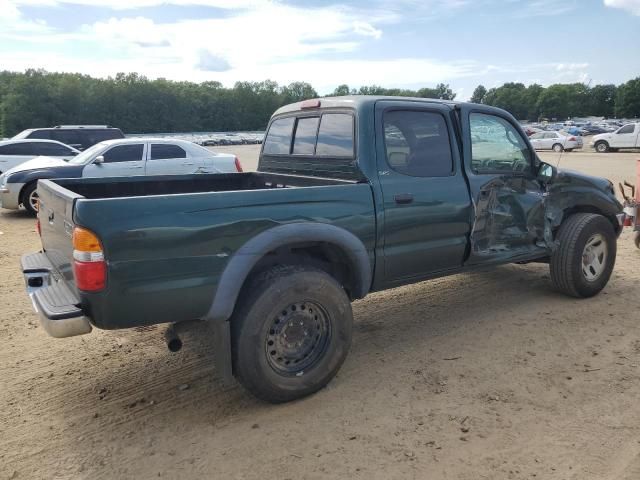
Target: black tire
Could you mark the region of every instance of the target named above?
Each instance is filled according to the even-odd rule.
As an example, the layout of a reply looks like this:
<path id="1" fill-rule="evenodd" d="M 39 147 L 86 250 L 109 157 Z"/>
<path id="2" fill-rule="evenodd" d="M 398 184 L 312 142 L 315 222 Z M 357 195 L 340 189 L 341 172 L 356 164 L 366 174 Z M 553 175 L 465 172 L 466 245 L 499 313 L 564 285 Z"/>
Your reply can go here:
<path id="1" fill-rule="evenodd" d="M 595 150 L 599 153 L 606 153 L 610 151 L 609 146 L 607 142 L 605 141 L 598 141 L 594 146 Z"/>
<path id="2" fill-rule="evenodd" d="M 552 146 L 552 150 L 557 153 L 563 152 L 564 148 L 561 144 L 557 143 Z"/>
<path id="3" fill-rule="evenodd" d="M 636 231 L 634 235 L 634 242 L 636 247 L 640 249 L 640 231 Z"/>
<path id="4" fill-rule="evenodd" d="M 20 201 L 24 207 L 31 215 L 36 216 L 37 214 L 37 209 L 33 205 L 31 199 L 37 189 L 37 182 L 33 182 L 26 185 L 23 189 L 20 196 Z"/>
<path id="5" fill-rule="evenodd" d="M 550 267 L 551 279 L 555 287 L 560 291 L 568 295 L 579 298 L 585 298 L 593 296 L 600 292 L 606 285 L 614 268 L 617 250 L 616 237 L 612 224 L 605 217 L 596 214 L 580 213 L 568 217 L 561 225 L 557 236 L 558 246 L 551 256 Z M 605 253 L 602 259 L 602 269 L 597 276 L 593 277 L 597 271 L 585 266 L 583 262 L 589 260 L 588 256 L 593 254 L 584 249 L 595 239 L 595 246 L 600 238 L 600 244 L 604 243 Z M 600 254 L 594 254 L 592 258 L 597 259 Z M 588 279 L 588 274 L 594 278 Z"/>
<path id="6" fill-rule="evenodd" d="M 343 363 L 349 351 L 352 335 L 352 311 L 349 298 L 340 284 L 324 271 L 312 267 L 295 265 L 285 265 L 271 268 L 252 277 L 244 288 L 231 320 L 233 365 L 234 375 L 247 390 L 260 399 L 273 403 L 282 403 L 307 396 L 324 387 L 335 375 Z M 313 351 L 303 358 L 298 342 L 306 342 Z M 285 349 L 291 348 L 290 338 L 294 343 L 294 353 Z M 322 337 L 315 332 L 321 332 L 320 323 L 322 323 Z"/>

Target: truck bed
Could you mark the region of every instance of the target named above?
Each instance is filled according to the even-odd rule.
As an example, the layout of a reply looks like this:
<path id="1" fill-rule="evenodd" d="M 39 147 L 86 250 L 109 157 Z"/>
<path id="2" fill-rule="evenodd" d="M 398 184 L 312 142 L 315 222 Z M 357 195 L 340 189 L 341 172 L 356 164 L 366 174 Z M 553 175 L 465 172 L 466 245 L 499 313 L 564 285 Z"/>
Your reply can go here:
<path id="1" fill-rule="evenodd" d="M 373 269 L 375 241 L 375 210 L 371 185 L 353 181 L 268 173 L 225 174 L 151 177 L 65 179 L 41 180 L 38 185 L 41 207 L 39 214 L 44 252 L 57 274 L 78 297 L 83 309 L 93 324 L 101 328 L 111 329 L 202 318 L 210 309 L 222 272 L 238 250 L 250 240 L 273 227 L 303 222 L 340 227 L 362 240 L 369 252 Z M 76 225 L 91 230 L 100 239 L 108 269 L 106 290 L 88 294 L 77 291 L 73 271 L 72 231 Z"/>
<path id="2" fill-rule="evenodd" d="M 67 179 L 55 180 L 55 183 L 87 199 L 95 199 L 163 195 L 197 193 L 275 189 L 280 188 L 294 188 L 351 184 L 356 182 L 350 180 L 332 179 L 281 174 L 253 172 L 239 174 L 235 173 L 227 174 L 164 176 L 142 176 L 110 178 Z"/>

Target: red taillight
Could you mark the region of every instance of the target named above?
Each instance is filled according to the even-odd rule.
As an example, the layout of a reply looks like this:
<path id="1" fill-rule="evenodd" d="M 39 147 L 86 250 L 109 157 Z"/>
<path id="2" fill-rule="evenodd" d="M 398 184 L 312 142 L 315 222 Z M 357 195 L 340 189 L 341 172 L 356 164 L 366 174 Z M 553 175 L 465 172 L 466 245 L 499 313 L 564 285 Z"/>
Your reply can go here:
<path id="1" fill-rule="evenodd" d="M 104 261 L 92 262 L 85 262 L 74 260 L 74 272 L 77 288 L 84 291 L 94 292 L 104 289 L 106 282 L 106 266 Z"/>
<path id="2" fill-rule="evenodd" d="M 243 171 L 242 165 L 241 165 L 240 161 L 236 155 L 235 160 L 235 165 L 237 172 L 242 173 Z"/>
<path id="3" fill-rule="evenodd" d="M 92 232 L 86 229 L 79 227 L 75 227 L 73 232 L 72 239 L 73 243 L 74 273 L 77 288 L 84 291 L 95 292 L 104 289 L 106 282 L 106 266 L 101 243 L 97 236 Z"/>
<path id="4" fill-rule="evenodd" d="M 571 137 L 567 140 L 572 141 L 576 141 L 576 138 L 572 136 L 573 137 Z"/>

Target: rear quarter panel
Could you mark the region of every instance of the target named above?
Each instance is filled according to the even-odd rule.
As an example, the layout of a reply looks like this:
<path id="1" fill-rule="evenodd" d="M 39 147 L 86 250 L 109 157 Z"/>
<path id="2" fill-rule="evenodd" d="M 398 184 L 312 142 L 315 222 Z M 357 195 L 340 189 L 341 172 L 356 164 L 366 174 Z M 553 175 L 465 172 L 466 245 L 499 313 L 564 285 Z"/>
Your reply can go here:
<path id="1" fill-rule="evenodd" d="M 221 275 L 234 253 L 251 238 L 275 226 L 297 222 L 326 223 L 341 227 L 357 236 L 367 248 L 373 268 L 375 237 L 375 214 L 370 184 L 358 184 L 266 190 L 221 192 L 92 200 L 79 199 L 75 204 L 74 222 L 93 231 L 101 238 L 108 267 L 107 287 L 103 292 L 83 295 L 83 302 L 97 327 L 111 329 L 203 318 L 210 308 Z"/>

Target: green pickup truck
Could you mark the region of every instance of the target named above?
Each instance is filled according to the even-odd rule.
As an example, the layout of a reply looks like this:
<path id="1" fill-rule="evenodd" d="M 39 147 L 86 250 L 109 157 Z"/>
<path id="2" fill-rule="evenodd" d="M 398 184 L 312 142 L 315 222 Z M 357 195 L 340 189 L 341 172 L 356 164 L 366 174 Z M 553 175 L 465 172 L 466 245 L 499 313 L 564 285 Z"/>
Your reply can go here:
<path id="1" fill-rule="evenodd" d="M 562 171 L 540 161 L 514 117 L 502 110 L 481 105 L 412 98 L 357 96 L 304 101 L 281 108 L 271 117 L 256 172 L 210 175 L 40 180 L 38 224 L 44 249 L 21 259 L 27 287 L 45 330 L 55 338 L 89 333 L 93 328 L 119 329 L 166 323 L 169 349 L 181 347 L 180 332 L 197 321 L 209 325 L 217 365 L 225 379 L 233 375 L 253 394 L 270 402 L 284 402 L 311 394 L 328 383 L 346 358 L 352 338 L 352 301 L 373 292 L 423 280 L 506 263 L 549 262 L 553 286 L 575 298 L 595 296 L 607 284 L 614 266 L 622 209 L 608 180 Z"/>

